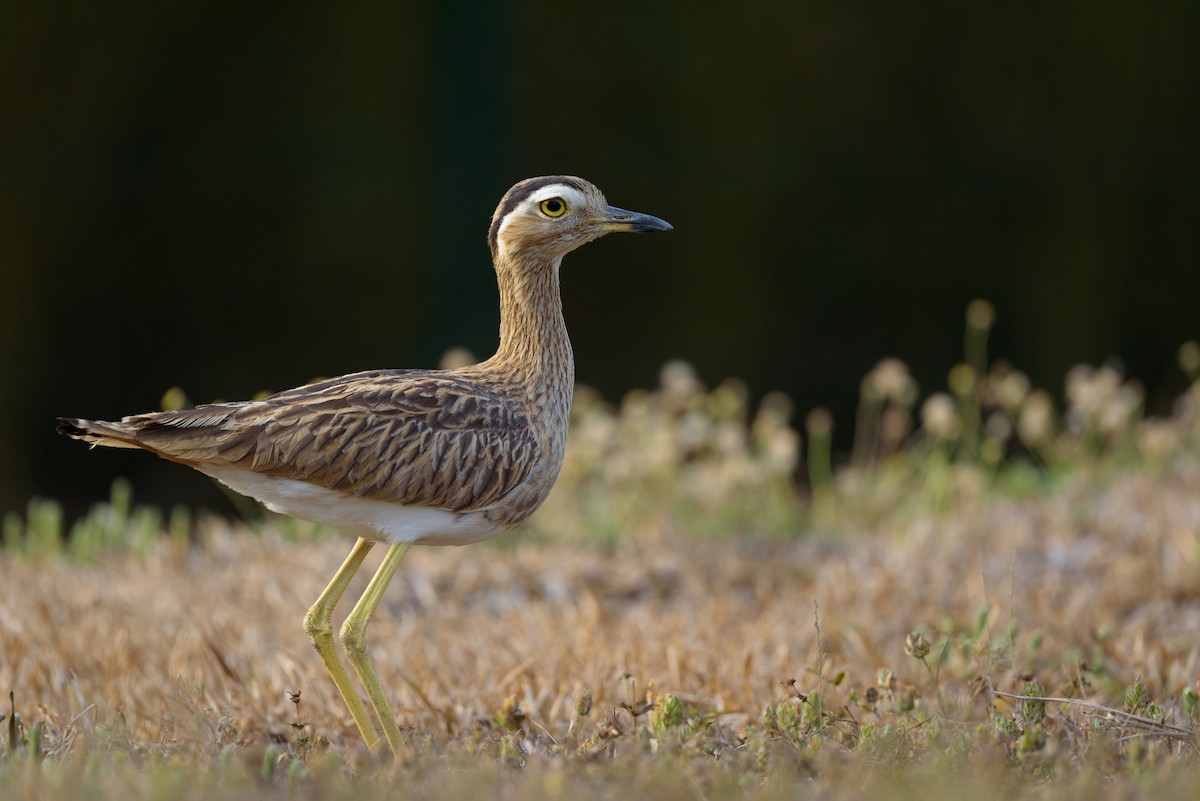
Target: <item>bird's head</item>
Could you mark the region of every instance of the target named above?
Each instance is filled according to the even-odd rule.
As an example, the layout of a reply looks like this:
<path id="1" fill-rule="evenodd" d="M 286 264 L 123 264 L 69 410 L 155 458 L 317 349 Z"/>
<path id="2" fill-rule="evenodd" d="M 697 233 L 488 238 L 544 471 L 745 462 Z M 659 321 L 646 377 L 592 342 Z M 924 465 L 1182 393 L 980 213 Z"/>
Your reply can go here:
<path id="1" fill-rule="evenodd" d="M 581 245 L 612 232 L 652 232 L 673 230 L 669 223 L 651 215 L 628 211 L 609 205 L 604 195 L 596 186 L 581 178 L 561 175 L 531 178 L 514 185 L 502 199 L 493 216 L 489 233 L 489 242 L 494 258 L 534 255 L 556 260 Z"/>

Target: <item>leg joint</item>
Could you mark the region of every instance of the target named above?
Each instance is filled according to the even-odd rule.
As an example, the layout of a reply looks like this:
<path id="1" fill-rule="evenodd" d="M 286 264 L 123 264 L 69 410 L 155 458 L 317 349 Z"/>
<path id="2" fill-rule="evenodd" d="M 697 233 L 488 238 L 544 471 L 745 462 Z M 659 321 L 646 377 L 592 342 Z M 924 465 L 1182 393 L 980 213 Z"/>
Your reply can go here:
<path id="1" fill-rule="evenodd" d="M 333 631 L 331 623 L 327 614 L 322 615 L 320 610 L 314 607 L 305 614 L 303 621 L 303 627 L 305 632 L 311 640 L 315 641 L 319 639 L 331 640 Z"/>
<path id="2" fill-rule="evenodd" d="M 340 639 L 345 650 L 350 657 L 366 657 L 366 627 L 357 625 L 352 615 L 344 621 L 340 631 Z"/>

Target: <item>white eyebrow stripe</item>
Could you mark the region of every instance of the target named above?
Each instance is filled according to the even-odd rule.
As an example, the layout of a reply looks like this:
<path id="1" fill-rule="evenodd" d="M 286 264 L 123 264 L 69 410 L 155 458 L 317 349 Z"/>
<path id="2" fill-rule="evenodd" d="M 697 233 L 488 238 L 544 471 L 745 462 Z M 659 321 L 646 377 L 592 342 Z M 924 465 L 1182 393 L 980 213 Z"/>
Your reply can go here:
<path id="1" fill-rule="evenodd" d="M 552 184 L 541 188 L 530 195 L 522 206 L 536 207 L 542 201 L 557 197 L 562 198 L 570 208 L 580 207 L 586 204 L 587 198 L 580 192 L 574 188 L 564 184 Z"/>

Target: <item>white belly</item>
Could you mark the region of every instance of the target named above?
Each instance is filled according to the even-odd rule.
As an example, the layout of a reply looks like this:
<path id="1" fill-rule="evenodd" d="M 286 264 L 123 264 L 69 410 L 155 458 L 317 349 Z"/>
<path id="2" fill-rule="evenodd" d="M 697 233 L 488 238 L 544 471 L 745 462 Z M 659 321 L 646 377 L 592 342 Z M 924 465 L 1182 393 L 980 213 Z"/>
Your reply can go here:
<path id="1" fill-rule="evenodd" d="M 297 480 L 268 476 L 227 466 L 197 465 L 198 469 L 239 493 L 255 498 L 275 512 L 333 527 L 352 535 L 379 542 L 404 542 L 433 545 L 464 545 L 493 537 L 505 531 L 504 527 L 485 519 L 481 511 L 459 514 L 440 509 L 411 506 L 355 497 Z"/>

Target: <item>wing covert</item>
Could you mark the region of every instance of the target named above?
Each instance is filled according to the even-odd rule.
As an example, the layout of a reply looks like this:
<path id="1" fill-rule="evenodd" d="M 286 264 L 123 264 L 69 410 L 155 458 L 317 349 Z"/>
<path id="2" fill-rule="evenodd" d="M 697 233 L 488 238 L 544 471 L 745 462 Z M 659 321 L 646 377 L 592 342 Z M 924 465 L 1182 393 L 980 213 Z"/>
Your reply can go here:
<path id="1" fill-rule="evenodd" d="M 288 390 L 259 401 L 203 406 L 191 410 L 143 415 L 127 420 L 138 424 L 138 439 L 168 457 L 195 463 L 226 464 L 263 474 L 304 481 L 364 498 L 466 512 L 490 506 L 520 485 L 538 459 L 538 442 L 525 407 L 476 382 L 464 382 L 444 373 L 420 371 L 368 371 Z"/>

